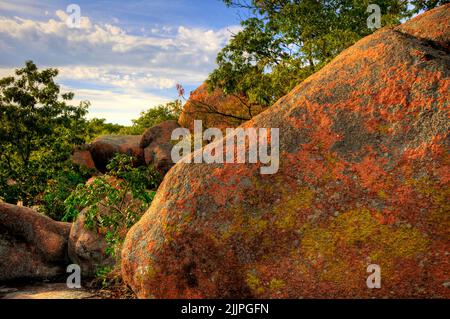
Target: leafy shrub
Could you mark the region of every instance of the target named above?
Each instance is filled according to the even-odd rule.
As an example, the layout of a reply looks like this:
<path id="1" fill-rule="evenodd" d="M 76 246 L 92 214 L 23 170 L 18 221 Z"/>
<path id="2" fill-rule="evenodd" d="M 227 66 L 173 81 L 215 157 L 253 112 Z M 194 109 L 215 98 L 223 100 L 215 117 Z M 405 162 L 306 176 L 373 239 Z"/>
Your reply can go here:
<path id="1" fill-rule="evenodd" d="M 104 235 L 107 245 L 107 255 L 117 256 L 117 250 L 121 245 L 128 229 L 135 224 L 146 210 L 153 199 L 155 191 L 161 180 L 159 173 L 152 167 L 133 168 L 133 157 L 127 155 L 117 154 L 107 166 L 108 173 L 95 178 L 86 184 L 78 186 L 65 201 L 65 210 L 64 221 L 74 221 L 82 210 L 86 208 L 85 213 L 85 227 L 94 230 L 98 233 Z"/>
<path id="2" fill-rule="evenodd" d="M 47 186 L 38 201 L 40 203 L 39 207 L 39 211 L 44 214 L 55 220 L 62 220 L 65 214 L 65 201 L 76 188 L 80 184 L 84 184 L 92 174 L 91 170 L 86 169 L 75 165 L 69 165 L 57 173 L 56 176 L 47 181 Z"/>
<path id="3" fill-rule="evenodd" d="M 114 267 L 109 266 L 105 267 L 99 267 L 96 273 L 96 282 L 100 284 L 102 288 L 105 288 L 109 286 L 116 285 L 120 284 L 121 279 L 120 276 L 115 275 L 111 275 L 114 273 Z"/>

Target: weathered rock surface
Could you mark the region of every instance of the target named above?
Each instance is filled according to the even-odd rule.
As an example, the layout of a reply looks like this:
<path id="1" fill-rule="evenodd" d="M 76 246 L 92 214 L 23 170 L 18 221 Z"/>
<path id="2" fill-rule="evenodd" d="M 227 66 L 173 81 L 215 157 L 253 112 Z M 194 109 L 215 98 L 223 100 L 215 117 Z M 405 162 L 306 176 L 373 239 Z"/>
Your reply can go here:
<path id="1" fill-rule="evenodd" d="M 71 158 L 72 163 L 76 164 L 83 167 L 90 169 L 96 169 L 96 167 L 90 151 L 86 149 L 80 148 L 74 150 L 72 155 Z"/>
<path id="2" fill-rule="evenodd" d="M 135 157 L 135 166 L 148 165 L 152 165 L 156 167 L 160 173 L 165 174 L 173 165 L 170 154 L 173 144 L 171 141 L 171 134 L 173 130 L 179 127 L 177 121 L 165 121 L 151 128 L 147 129 L 143 135 L 110 135 L 100 136 L 91 143 L 83 146 L 74 150 L 71 159 L 73 163 L 91 169 L 96 169 L 104 173 L 109 162 L 117 153 L 129 155 Z"/>
<path id="3" fill-rule="evenodd" d="M 244 96 L 232 95 L 226 95 L 219 88 L 212 92 L 208 92 L 207 84 L 204 83 L 189 95 L 190 96 L 183 109 L 178 122 L 184 127 L 189 128 L 192 132 L 194 128 L 194 120 L 201 120 L 204 128 L 213 127 L 223 129 L 231 127 L 235 127 L 261 112 L 263 108 L 259 105 L 251 104 Z"/>
<path id="4" fill-rule="evenodd" d="M 142 136 L 142 139 L 139 146 L 144 149 L 145 164 L 154 166 L 163 175 L 168 172 L 173 165 L 172 159 L 170 153 L 174 144 L 171 142 L 172 131 L 179 127 L 177 121 L 166 121 L 146 130 Z"/>
<path id="5" fill-rule="evenodd" d="M 280 128 L 280 170 L 274 175 L 261 175 L 258 164 L 176 164 L 166 176 L 149 210 L 127 235 L 122 254 L 122 270 L 124 279 L 141 298 L 244 297 L 273 298 L 332 297 L 450 297 L 449 281 L 450 257 L 450 195 L 449 120 L 450 60 L 448 46 L 450 39 L 450 4 L 426 13 L 399 27 L 383 29 L 363 39 L 341 54 L 319 72 L 307 79 L 269 109 L 243 126 L 261 128 Z M 381 289 L 368 289 L 366 284 L 368 264 L 378 264 L 381 268 Z"/>
<path id="6" fill-rule="evenodd" d="M 21 207 L 4 203 L 0 203 L 0 281 L 23 279 L 39 279 L 52 278 L 66 273 L 66 266 L 69 264 L 67 256 L 67 245 L 70 229 L 70 223 L 57 222 L 30 209 L 25 207 Z"/>
<path id="7" fill-rule="evenodd" d="M 138 166 L 143 165 L 144 159 L 143 149 L 139 147 L 142 137 L 139 135 L 104 135 L 106 136 L 101 136 L 96 139 L 90 144 L 89 149 L 96 167 L 102 172 L 106 172 L 106 167 L 109 162 L 117 153 L 129 155 L 135 157 L 136 161 L 135 165 Z"/>
<path id="8" fill-rule="evenodd" d="M 79 265 L 83 276 L 86 277 L 94 277 L 99 268 L 104 267 L 112 267 L 115 263 L 115 258 L 107 255 L 106 250 L 107 245 L 103 234 L 101 234 L 92 229 L 88 229 L 85 224 L 85 217 L 86 208 L 79 215 L 72 225 L 70 233 L 68 248 L 69 257 L 74 263 Z M 104 209 L 102 206 L 100 209 Z"/>

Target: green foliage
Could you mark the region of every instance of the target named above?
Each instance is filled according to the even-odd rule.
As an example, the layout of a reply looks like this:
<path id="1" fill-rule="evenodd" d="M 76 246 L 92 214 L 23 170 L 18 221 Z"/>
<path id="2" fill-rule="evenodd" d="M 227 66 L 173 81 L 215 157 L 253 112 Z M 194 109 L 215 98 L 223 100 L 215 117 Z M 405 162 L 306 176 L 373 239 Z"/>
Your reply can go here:
<path id="1" fill-rule="evenodd" d="M 106 175 L 96 177 L 92 182 L 85 185 L 79 185 L 65 201 L 66 209 L 63 221 L 74 221 L 82 210 L 86 208 L 85 213 L 85 226 L 89 229 L 94 229 L 99 233 L 104 234 L 107 245 L 107 254 L 115 256 L 118 248 L 121 244 L 128 229 L 135 224 L 146 210 L 153 199 L 157 187 L 162 180 L 158 172 L 151 167 L 142 167 L 136 168 L 132 167 L 133 157 L 127 155 L 117 154 L 107 166 L 108 171 Z"/>
<path id="2" fill-rule="evenodd" d="M 122 279 L 118 276 L 114 276 L 114 267 L 99 267 L 101 268 L 97 269 L 96 275 L 96 279 L 100 284 L 102 288 L 104 288 L 115 285 L 120 284 L 121 280 Z"/>
<path id="3" fill-rule="evenodd" d="M 60 93 L 60 87 L 53 81 L 59 72 L 55 69 L 46 69 L 39 71 L 36 65 L 28 60 L 24 68 L 16 70 L 15 75 L 0 79 L 0 194 L 7 202 L 14 203 L 20 200 L 26 205 L 38 204 L 37 199 L 47 186 L 47 181 L 66 167 L 73 147 L 80 144 L 84 143 L 86 121 L 84 117 L 87 112 L 89 102 L 82 102 L 77 107 L 66 104 L 74 97 L 73 93 Z"/>
<path id="4" fill-rule="evenodd" d="M 442 5 L 450 2 L 448 1 L 450 0 L 414 0 L 412 1 L 408 1 L 412 7 L 411 8 L 412 12 L 415 13 L 415 14 L 425 10 L 426 11 Z"/>
<path id="5" fill-rule="evenodd" d="M 250 1 L 224 0 L 227 6 L 244 8 L 249 10 L 250 17 L 241 22 L 243 28 L 217 56 L 218 67 L 210 74 L 208 81 L 210 89 L 221 88 L 227 94 L 245 94 L 251 103 L 257 103 L 264 106 L 270 106 L 279 98 L 291 91 L 293 87 L 321 68 L 342 51 L 373 31 L 367 27 L 367 19 L 371 13 L 366 12 L 370 1 L 338 0 L 254 0 Z M 402 19 L 408 18 L 421 10 L 435 7 L 449 1 L 431 0 L 404 1 L 400 0 L 380 0 L 375 3 L 381 7 L 382 26 L 398 24 Z"/>
<path id="6" fill-rule="evenodd" d="M 120 134 L 121 130 L 125 129 L 125 127 L 121 125 L 117 124 L 105 123 L 106 119 L 101 119 L 95 118 L 90 120 L 89 120 L 87 124 L 87 142 L 91 141 L 97 137 L 103 135 L 107 135 Z"/>
<path id="7" fill-rule="evenodd" d="M 178 120 L 180 114 L 182 109 L 182 104 L 180 100 L 175 100 L 175 101 L 167 103 L 164 105 L 159 105 L 146 111 L 141 113 L 140 117 L 138 119 L 132 120 L 133 124 L 131 127 L 126 127 L 120 130 L 120 134 L 131 135 L 139 135 L 143 133 L 147 128 L 150 128 L 162 122 L 169 120 Z"/>
<path id="8" fill-rule="evenodd" d="M 92 172 L 87 169 L 73 165 L 69 165 L 65 167 L 54 176 L 47 181 L 47 186 L 39 201 L 40 202 L 39 211 L 55 220 L 62 220 L 64 216 L 66 207 L 64 202 L 76 188 L 80 184 L 84 184 L 91 175 L 92 177 Z"/>

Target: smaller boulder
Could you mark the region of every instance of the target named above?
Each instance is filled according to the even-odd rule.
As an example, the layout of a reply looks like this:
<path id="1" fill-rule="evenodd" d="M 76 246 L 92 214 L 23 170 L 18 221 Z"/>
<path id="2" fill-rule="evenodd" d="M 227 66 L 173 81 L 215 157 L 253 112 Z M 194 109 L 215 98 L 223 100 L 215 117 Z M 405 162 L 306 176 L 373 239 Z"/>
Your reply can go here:
<path id="1" fill-rule="evenodd" d="M 107 245 L 104 236 L 94 230 L 88 229 L 85 224 L 86 220 L 86 209 L 84 209 L 72 225 L 70 232 L 68 249 L 70 260 L 80 266 L 83 276 L 89 277 L 93 277 L 100 267 L 111 267 L 115 265 L 115 260 L 113 257 L 106 254 L 106 249 Z M 105 208 L 99 208 L 105 210 Z"/>
<path id="2" fill-rule="evenodd" d="M 72 163 L 88 169 L 96 169 L 95 163 L 89 150 L 80 148 L 78 148 L 73 151 L 71 158 Z"/>
<path id="3" fill-rule="evenodd" d="M 36 212 L 30 208 L 13 205 L 5 203 L 0 203 L 0 281 L 5 281 L 23 279 L 31 279 L 35 280 L 52 278 L 57 277 L 66 273 L 66 267 L 69 262 L 67 254 L 68 239 L 70 230 L 70 223 L 58 222 Z"/>
<path id="4" fill-rule="evenodd" d="M 86 216 L 90 207 L 82 210 L 71 226 L 68 247 L 68 254 L 71 261 L 79 265 L 84 277 L 94 277 L 99 269 L 105 267 L 114 267 L 116 264 L 116 256 L 107 253 L 108 245 L 105 238 L 107 230 L 103 229 L 89 228 L 86 223 Z M 114 207 L 119 210 L 123 211 L 127 208 L 140 215 L 146 210 L 142 208 L 142 202 L 132 197 L 130 192 L 125 197 L 120 207 Z M 97 214 L 104 217 L 111 215 L 113 209 L 106 202 L 106 198 L 97 205 L 99 210 Z M 120 180 L 109 176 L 108 181 L 111 186 L 118 189 L 120 186 Z M 119 235 L 125 237 L 127 230 L 125 225 L 119 225 L 118 231 Z M 92 177 L 86 184 L 94 184 L 96 177 Z"/>
<path id="5" fill-rule="evenodd" d="M 143 136 L 137 135 L 105 135 L 97 138 L 90 144 L 89 149 L 96 167 L 102 172 L 106 172 L 106 167 L 110 160 L 118 153 L 132 156 L 136 159 L 134 165 L 139 166 L 144 164 L 144 158 L 143 149 L 139 145 Z"/>
<path id="6" fill-rule="evenodd" d="M 172 131 L 180 127 L 177 121 L 171 120 L 170 121 L 166 121 L 146 130 L 143 135 L 139 146 L 144 149 L 144 157 L 146 165 L 153 165 L 163 176 L 174 164 L 171 158 L 171 150 L 174 145 L 171 140 Z"/>

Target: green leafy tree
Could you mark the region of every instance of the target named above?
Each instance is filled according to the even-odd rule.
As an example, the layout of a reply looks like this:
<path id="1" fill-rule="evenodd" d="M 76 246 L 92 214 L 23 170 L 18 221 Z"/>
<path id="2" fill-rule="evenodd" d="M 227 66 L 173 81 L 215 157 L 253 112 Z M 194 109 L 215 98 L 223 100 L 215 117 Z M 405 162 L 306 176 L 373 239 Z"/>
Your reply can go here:
<path id="1" fill-rule="evenodd" d="M 11 76 L 0 79 L 0 194 L 7 202 L 14 203 L 21 201 L 26 205 L 36 204 L 37 199 L 47 186 L 47 181 L 66 165 L 74 145 L 82 144 L 84 140 L 86 124 L 85 116 L 89 103 L 84 101 L 77 106 L 72 106 L 67 103 L 75 97 L 72 92 L 60 93 L 60 87 L 53 81 L 59 72 L 55 69 L 45 69 L 40 71 L 32 61 L 27 61 L 24 68 L 15 70 L 15 76 Z"/>
<path id="2" fill-rule="evenodd" d="M 93 118 L 94 119 L 90 119 L 87 123 L 87 142 L 89 142 L 99 136 L 104 135 L 120 134 L 121 130 L 123 130 L 125 127 L 121 125 L 117 124 L 108 123 L 107 124 L 105 119 Z"/>
<path id="3" fill-rule="evenodd" d="M 370 14 L 367 9 L 372 2 L 368 0 L 355 1 L 350 0 L 223 0 L 227 6 L 248 9 L 250 17 L 241 22 L 243 29 L 235 35 L 230 42 L 217 56 L 218 67 L 210 74 L 208 81 L 210 89 L 221 88 L 227 94 L 245 94 L 252 103 L 269 106 L 303 80 L 321 68 L 338 54 L 361 38 L 373 32 L 367 25 L 367 19 Z M 380 0 L 375 3 L 380 6 L 382 26 L 398 24 L 403 20 L 423 10 L 429 9 L 447 2 L 446 0 L 419 0 L 415 1 L 395 0 Z"/>

